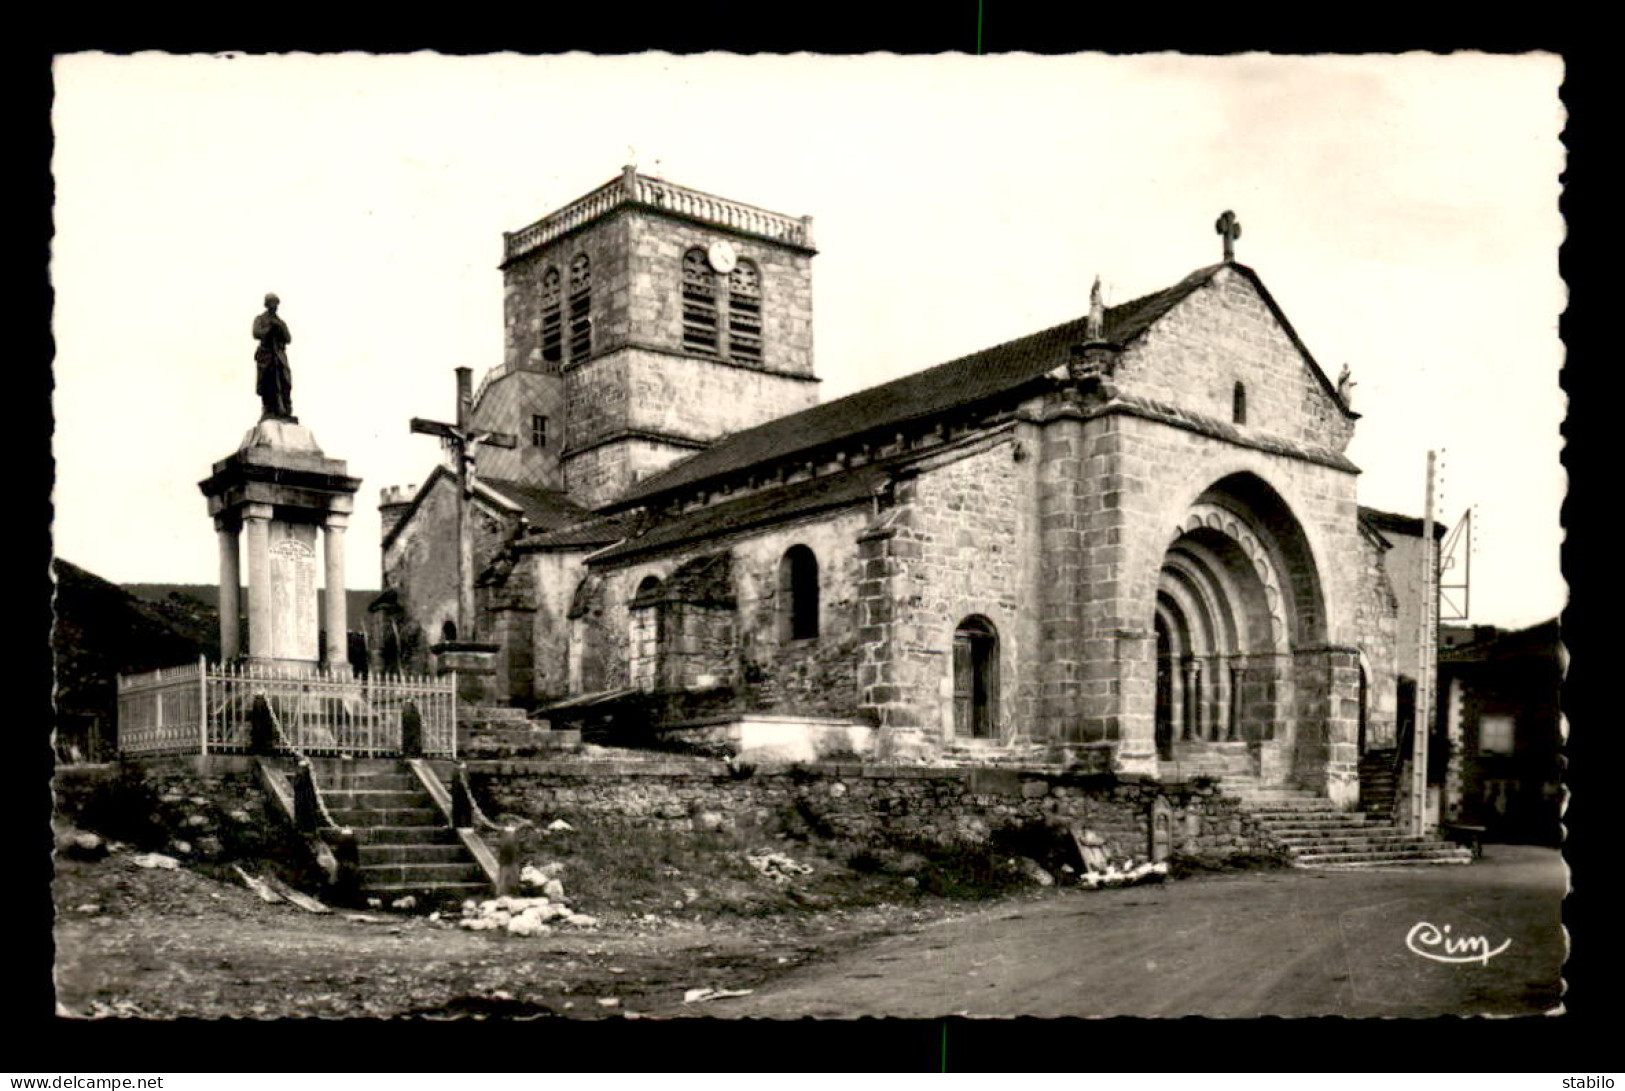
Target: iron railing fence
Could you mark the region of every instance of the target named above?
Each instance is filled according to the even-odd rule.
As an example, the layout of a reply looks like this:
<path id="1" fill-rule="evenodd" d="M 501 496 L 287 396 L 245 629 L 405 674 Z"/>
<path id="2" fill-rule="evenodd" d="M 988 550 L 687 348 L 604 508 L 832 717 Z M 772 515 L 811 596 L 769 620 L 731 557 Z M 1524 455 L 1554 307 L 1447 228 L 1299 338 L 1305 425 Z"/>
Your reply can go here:
<path id="1" fill-rule="evenodd" d="M 118 678 L 118 743 L 120 752 L 131 756 L 182 753 L 246 753 L 252 750 L 252 712 L 256 696 L 266 698 L 288 744 L 306 756 L 388 757 L 402 754 L 402 717 L 410 704 L 422 720 L 422 756 L 456 758 L 456 675 L 438 677 L 423 675 L 355 676 L 346 671 L 333 672 L 263 663 L 211 664 L 202 659 L 193 664 Z"/>

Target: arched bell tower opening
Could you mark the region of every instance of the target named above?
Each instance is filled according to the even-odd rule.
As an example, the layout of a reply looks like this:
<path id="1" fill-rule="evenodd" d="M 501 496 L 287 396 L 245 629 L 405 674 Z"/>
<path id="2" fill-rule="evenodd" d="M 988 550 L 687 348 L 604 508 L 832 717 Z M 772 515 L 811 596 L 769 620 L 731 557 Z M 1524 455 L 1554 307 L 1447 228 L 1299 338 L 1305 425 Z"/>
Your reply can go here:
<path id="1" fill-rule="evenodd" d="M 1152 624 L 1156 639 L 1155 732 L 1158 758 L 1171 774 L 1257 774 L 1266 782 L 1319 786 L 1338 728 L 1330 651 L 1325 644 L 1324 601 L 1319 574 L 1302 528 L 1284 499 L 1262 479 L 1246 473 L 1223 478 L 1204 491 L 1183 513 L 1166 548 L 1158 580 Z M 1353 706 L 1358 708 L 1358 675 L 1351 675 Z M 1351 747 L 1358 723 L 1349 723 Z"/>

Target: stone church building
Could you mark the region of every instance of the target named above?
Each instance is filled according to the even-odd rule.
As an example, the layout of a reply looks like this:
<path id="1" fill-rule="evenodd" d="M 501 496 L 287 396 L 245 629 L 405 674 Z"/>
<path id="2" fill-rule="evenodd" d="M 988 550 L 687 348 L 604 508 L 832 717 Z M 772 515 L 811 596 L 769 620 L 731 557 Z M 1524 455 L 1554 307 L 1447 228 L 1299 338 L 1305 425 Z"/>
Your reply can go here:
<path id="1" fill-rule="evenodd" d="M 498 646 L 493 697 L 557 726 L 599 720 L 711 740 L 796 737 L 824 749 L 931 758 L 1022 753 L 1090 768 L 1154 774 L 1184 767 L 1245 770 L 1351 803 L 1362 749 L 1394 746 L 1399 687 L 1401 601 L 1411 581 L 1389 561 L 1401 538 L 1420 542 L 1420 523 L 1358 507 L 1358 469 L 1345 454 L 1358 417 L 1294 331 L 1256 271 L 1227 258 L 1155 292 L 1070 321 L 833 401 L 820 402 L 812 349 L 811 223 L 627 171 L 503 241 L 505 359 L 480 382 L 470 410 L 475 428 L 517 436 L 515 448 L 479 447 L 472 500 L 478 631 L 456 633 L 456 473 L 440 466 L 419 487 L 384 490 L 383 589 L 369 619 L 372 652 L 383 669 L 430 667 L 437 641 L 475 638 Z"/>

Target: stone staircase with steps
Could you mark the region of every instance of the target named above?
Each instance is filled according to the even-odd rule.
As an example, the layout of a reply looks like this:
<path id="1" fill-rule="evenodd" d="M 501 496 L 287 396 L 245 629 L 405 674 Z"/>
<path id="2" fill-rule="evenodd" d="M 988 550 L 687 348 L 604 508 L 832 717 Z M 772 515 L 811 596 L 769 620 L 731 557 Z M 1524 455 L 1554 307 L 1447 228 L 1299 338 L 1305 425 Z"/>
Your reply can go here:
<path id="1" fill-rule="evenodd" d="M 1244 809 L 1263 829 L 1270 838 L 1285 848 L 1295 868 L 1358 868 L 1471 863 L 1471 850 L 1430 835 L 1417 837 L 1399 828 L 1386 816 L 1338 810 L 1331 801 L 1308 790 L 1261 785 L 1255 777 L 1233 776 L 1220 779 L 1220 790 L 1241 800 Z"/>
<path id="2" fill-rule="evenodd" d="M 1369 815 L 1393 816 L 1397 799 L 1397 779 L 1394 767 L 1394 752 L 1390 750 L 1374 750 L 1362 755 L 1359 766 L 1360 796 L 1360 809 Z"/>
<path id="3" fill-rule="evenodd" d="M 394 759 L 312 759 L 316 787 L 334 823 L 354 830 L 360 859 L 360 894 L 389 900 L 407 895 L 438 899 L 489 896 L 493 888 L 487 874 L 406 762 Z"/>
<path id="4" fill-rule="evenodd" d="M 504 758 L 538 756 L 545 757 L 579 750 L 582 741 L 580 729 L 548 729 L 545 724 L 532 721 L 524 709 L 506 707 L 461 705 L 458 709 L 458 754 L 466 758 Z"/>

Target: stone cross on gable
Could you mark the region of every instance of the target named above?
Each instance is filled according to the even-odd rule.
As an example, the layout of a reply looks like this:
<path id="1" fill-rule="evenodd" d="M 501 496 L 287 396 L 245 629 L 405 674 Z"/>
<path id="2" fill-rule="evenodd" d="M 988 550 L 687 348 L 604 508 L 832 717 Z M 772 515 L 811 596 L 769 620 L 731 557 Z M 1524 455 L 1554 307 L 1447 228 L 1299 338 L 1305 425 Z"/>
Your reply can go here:
<path id="1" fill-rule="evenodd" d="M 1227 210 L 1220 216 L 1215 225 L 1215 231 L 1223 237 L 1223 260 L 1227 263 L 1234 261 L 1234 242 L 1241 236 L 1241 226 L 1233 211 Z"/>
<path id="2" fill-rule="evenodd" d="M 471 369 L 459 366 L 456 370 L 458 401 L 455 425 L 413 417 L 410 423 L 411 433 L 433 435 L 441 438 L 455 460 L 458 480 L 457 527 L 458 553 L 458 641 L 472 641 L 475 637 L 475 613 L 473 602 L 472 527 L 468 512 L 473 488 L 475 452 L 482 445 L 510 449 L 517 447 L 517 437 L 510 434 L 474 431 L 471 421 L 472 404 Z"/>

